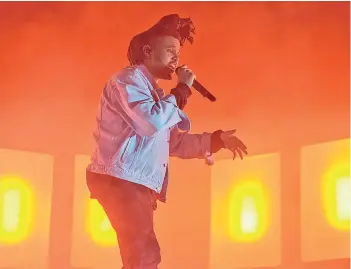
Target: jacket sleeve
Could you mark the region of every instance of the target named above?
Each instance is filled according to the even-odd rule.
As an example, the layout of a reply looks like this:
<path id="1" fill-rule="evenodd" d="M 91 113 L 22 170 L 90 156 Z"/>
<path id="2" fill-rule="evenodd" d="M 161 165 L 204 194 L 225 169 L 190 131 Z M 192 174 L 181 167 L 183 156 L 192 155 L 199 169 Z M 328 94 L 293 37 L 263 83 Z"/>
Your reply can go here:
<path id="1" fill-rule="evenodd" d="M 179 109 L 177 106 L 175 97 L 172 95 L 167 95 L 159 100 L 155 101 L 147 85 L 140 78 L 135 75 L 128 75 L 130 76 L 119 77 L 108 82 L 110 85 L 113 97 L 117 103 L 117 111 L 126 122 L 140 136 L 154 136 L 159 132 L 175 125 L 182 120 L 179 115 Z"/>
<path id="2" fill-rule="evenodd" d="M 204 159 L 211 151 L 211 133 L 195 134 L 191 134 L 187 132 L 180 132 L 176 126 L 171 130 L 170 137 L 170 156 L 174 157 L 178 157 L 184 159 L 189 159 L 193 158 Z"/>

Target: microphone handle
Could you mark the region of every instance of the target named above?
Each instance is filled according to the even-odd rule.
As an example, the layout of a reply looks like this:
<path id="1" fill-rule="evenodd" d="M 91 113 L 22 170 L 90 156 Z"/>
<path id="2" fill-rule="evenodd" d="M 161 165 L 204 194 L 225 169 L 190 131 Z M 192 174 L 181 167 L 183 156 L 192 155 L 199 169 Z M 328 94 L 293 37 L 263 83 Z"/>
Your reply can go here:
<path id="1" fill-rule="evenodd" d="M 216 97 L 215 97 L 203 86 L 195 79 L 193 82 L 193 85 L 192 85 L 194 89 L 198 91 L 200 94 L 207 98 L 211 101 L 213 102 L 216 101 Z"/>

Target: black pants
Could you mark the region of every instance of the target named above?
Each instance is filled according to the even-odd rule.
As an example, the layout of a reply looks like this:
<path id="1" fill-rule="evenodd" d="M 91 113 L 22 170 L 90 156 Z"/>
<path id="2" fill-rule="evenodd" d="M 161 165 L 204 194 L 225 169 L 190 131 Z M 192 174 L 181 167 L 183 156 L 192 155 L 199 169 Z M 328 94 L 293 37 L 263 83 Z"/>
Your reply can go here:
<path id="1" fill-rule="evenodd" d="M 123 265 L 123 269 L 157 269 L 160 262 L 161 262 L 160 249 L 154 230 L 153 219 L 153 213 L 156 201 L 151 190 L 144 186 L 116 178 L 106 175 L 98 174 L 87 171 L 87 184 L 91 194 L 91 198 L 97 199 L 105 211 L 107 216 L 117 235 L 118 242 Z"/>

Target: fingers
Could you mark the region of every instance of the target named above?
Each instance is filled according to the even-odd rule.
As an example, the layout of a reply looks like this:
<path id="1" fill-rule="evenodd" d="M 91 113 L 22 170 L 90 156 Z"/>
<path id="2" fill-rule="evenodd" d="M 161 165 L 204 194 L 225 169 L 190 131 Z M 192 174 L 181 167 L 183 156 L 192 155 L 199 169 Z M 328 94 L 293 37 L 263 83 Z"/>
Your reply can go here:
<path id="1" fill-rule="evenodd" d="M 248 155 L 247 148 L 239 139 L 238 146 L 236 149 L 236 150 L 240 150 L 242 152 L 246 154 L 244 155 Z"/>
<path id="2" fill-rule="evenodd" d="M 243 151 L 247 150 L 247 146 L 238 138 L 235 136 L 234 136 L 230 138 L 232 146 L 235 148 L 239 147 L 242 151 Z"/>
<path id="3" fill-rule="evenodd" d="M 232 150 L 233 154 L 233 160 L 235 160 L 236 156 L 236 151 L 234 150 Z"/>
<path id="4" fill-rule="evenodd" d="M 243 151 L 241 149 L 238 148 L 230 150 L 233 152 L 233 159 L 234 161 L 237 156 L 238 155 L 239 155 L 241 160 L 243 160 Z"/>
<path id="5" fill-rule="evenodd" d="M 232 130 L 226 131 L 221 134 L 221 139 L 222 139 L 224 143 L 226 148 L 231 150 L 233 154 L 233 159 L 234 161 L 238 154 L 243 161 L 244 154 L 247 155 L 248 155 L 247 148 L 247 146 L 238 138 L 234 135 L 232 135 L 236 132 L 236 128 Z"/>
<path id="6" fill-rule="evenodd" d="M 233 160 L 235 160 L 236 156 L 239 155 L 242 161 L 243 159 L 244 154 L 247 155 L 248 155 L 247 148 L 242 141 L 236 138 L 236 141 L 233 141 L 233 145 L 231 149 L 232 153 L 233 151 L 234 157 L 233 155 Z"/>
<path id="7" fill-rule="evenodd" d="M 238 153 L 241 159 L 242 161 L 243 159 L 243 153 L 240 148 L 237 148 L 236 150 Z"/>
<path id="8" fill-rule="evenodd" d="M 230 138 L 229 136 L 229 141 L 228 141 L 230 146 L 228 147 L 231 148 L 235 149 L 239 146 L 240 140 L 235 136 L 231 136 Z"/>
<path id="9" fill-rule="evenodd" d="M 189 69 L 187 65 L 182 65 L 177 68 L 176 73 L 178 77 L 178 82 L 181 83 L 188 85 L 191 88 L 195 79 L 196 79 L 196 76 L 191 69 Z"/>
<path id="10" fill-rule="evenodd" d="M 196 76 L 192 70 L 191 69 L 187 69 L 185 70 L 186 74 L 190 77 L 193 77 L 195 80 Z"/>
<path id="11" fill-rule="evenodd" d="M 194 72 L 186 65 L 183 65 L 179 67 L 183 70 L 183 71 L 187 73 L 195 76 Z"/>
<path id="12" fill-rule="evenodd" d="M 247 147 L 239 138 L 237 144 L 240 149 L 247 154 Z"/>
<path id="13" fill-rule="evenodd" d="M 187 72 L 191 72 L 191 71 L 187 65 L 183 65 L 178 68 L 180 68 L 184 71 Z"/>

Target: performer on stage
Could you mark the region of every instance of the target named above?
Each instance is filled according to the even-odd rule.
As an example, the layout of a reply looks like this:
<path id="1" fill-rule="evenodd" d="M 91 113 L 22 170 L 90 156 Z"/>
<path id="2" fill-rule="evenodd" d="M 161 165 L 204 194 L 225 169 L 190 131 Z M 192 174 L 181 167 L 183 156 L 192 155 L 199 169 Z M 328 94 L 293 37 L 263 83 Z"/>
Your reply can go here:
<path id="1" fill-rule="evenodd" d="M 128 52 L 129 66 L 110 78 L 103 89 L 97 115 L 97 125 L 94 133 L 95 149 L 91 157 L 91 162 L 87 168 L 87 183 L 93 199 L 97 199 L 105 211 L 116 233 L 124 269 L 156 269 L 161 260 L 159 245 L 155 235 L 153 221 L 153 212 L 156 208 L 158 199 L 165 203 L 168 179 L 168 160 L 170 155 L 186 159 L 195 158 L 204 159 L 211 164 L 211 155 L 222 148 L 230 149 L 234 156 L 247 154 L 246 147 L 234 134 L 235 130 L 226 131 L 218 130 L 212 133 L 190 134 L 190 120 L 183 111 L 191 94 L 191 87 L 195 78 L 194 74 L 185 64 L 177 69 L 178 84 L 167 95 L 157 86 L 160 80 L 171 80 L 178 65 L 180 50 L 187 39 L 192 44 L 195 27 L 191 20 L 181 18 L 175 14 L 163 17 L 156 25 L 146 31 L 137 35 L 131 40 Z"/>

